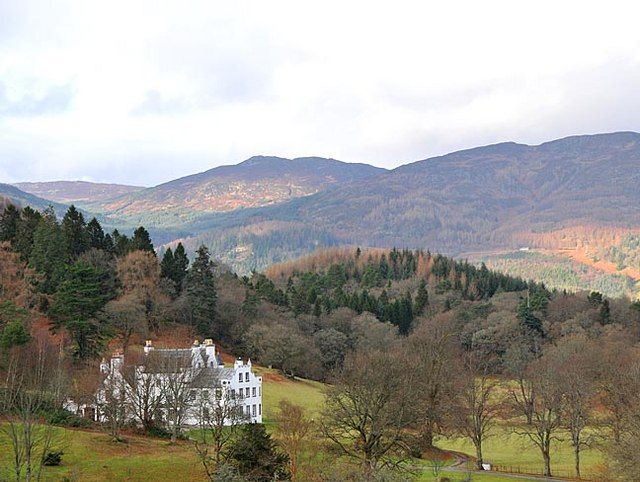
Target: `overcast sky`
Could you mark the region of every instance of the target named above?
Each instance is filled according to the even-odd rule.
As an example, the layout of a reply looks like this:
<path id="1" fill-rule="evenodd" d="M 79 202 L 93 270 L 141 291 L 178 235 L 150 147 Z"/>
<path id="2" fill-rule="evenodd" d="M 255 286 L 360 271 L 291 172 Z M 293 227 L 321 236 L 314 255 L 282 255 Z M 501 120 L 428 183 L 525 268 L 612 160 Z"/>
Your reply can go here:
<path id="1" fill-rule="evenodd" d="M 640 8 L 636 2 L 454 1 L 415 2 L 275 1 L 66 1 L 0 0 L 0 182 L 73 179 L 151 185 L 262 153 L 287 157 L 317 155 L 390 167 L 463 148 L 509 140 L 534 144 L 573 134 L 640 129 Z"/>

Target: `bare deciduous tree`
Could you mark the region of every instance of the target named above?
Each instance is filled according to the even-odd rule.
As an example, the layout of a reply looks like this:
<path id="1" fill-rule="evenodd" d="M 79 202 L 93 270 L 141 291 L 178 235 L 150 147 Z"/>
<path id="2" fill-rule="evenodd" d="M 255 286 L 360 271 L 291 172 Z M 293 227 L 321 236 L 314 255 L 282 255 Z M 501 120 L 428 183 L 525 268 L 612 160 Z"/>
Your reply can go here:
<path id="1" fill-rule="evenodd" d="M 554 440 L 559 440 L 557 434 L 562 426 L 562 417 L 565 406 L 563 394 L 556 375 L 556 365 L 548 358 L 542 358 L 532 362 L 528 368 L 525 380 L 530 384 L 533 395 L 533 404 L 531 408 L 531 422 L 520 426 L 515 429 L 516 433 L 527 436 L 540 451 L 544 464 L 543 476 L 551 477 L 551 445 Z M 521 416 L 526 417 L 525 409 L 523 405 Z"/>
<path id="2" fill-rule="evenodd" d="M 464 358 L 463 370 L 459 374 L 460 382 L 455 402 L 454 423 L 460 433 L 472 441 L 476 451 L 476 466 L 477 470 L 483 470 L 483 443 L 489 435 L 503 404 L 497 393 L 500 384 L 495 378 L 490 376 L 489 369 L 489 363 L 472 354 L 467 354 Z"/>
<path id="3" fill-rule="evenodd" d="M 192 406 L 190 382 L 192 377 L 191 368 L 191 356 L 183 355 L 176 355 L 172 356 L 164 356 L 160 362 L 160 389 L 166 414 L 165 419 L 169 430 L 171 434 L 171 442 L 176 441 L 182 426 L 192 410 Z"/>
<path id="4" fill-rule="evenodd" d="M 348 357 L 341 371 L 336 374 L 332 385 L 328 390 L 321 428 L 323 433 L 343 454 L 356 460 L 361 464 L 364 476 L 370 478 L 381 468 L 392 467 L 399 467 L 409 452 L 405 442 L 406 431 L 415 421 L 415 380 L 418 368 L 410 364 L 404 355 L 398 352 L 383 353 L 358 353 Z"/>
<path id="5" fill-rule="evenodd" d="M 206 388 L 194 386 L 190 395 L 198 409 L 199 429 L 194 445 L 198 458 L 203 465 L 209 480 L 214 480 L 216 467 L 225 460 L 225 449 L 236 437 L 240 425 L 246 421 L 247 416 L 243 411 L 243 399 L 230 389 L 221 387 L 213 378 L 218 378 L 215 370 L 211 370 L 205 384 Z M 219 385 L 212 392 L 208 387 Z"/>
<path id="6" fill-rule="evenodd" d="M 289 458 L 289 470 L 292 481 L 303 480 L 298 478 L 301 453 L 314 425 L 313 421 L 306 415 L 304 408 L 282 399 L 279 405 L 279 411 L 275 418 L 276 426 L 276 431 L 280 444 Z"/>
<path id="7" fill-rule="evenodd" d="M 419 374 L 414 381 L 414 403 L 420 414 L 418 422 L 418 427 L 420 434 L 420 441 L 423 448 L 433 448 L 433 439 L 437 432 L 442 429 L 455 392 L 454 388 L 458 348 L 452 325 L 452 317 L 446 313 L 429 320 L 424 320 L 410 336 L 407 341 L 409 351 L 412 357 L 412 369 Z"/>
<path id="8" fill-rule="evenodd" d="M 6 421 L 0 425 L 0 432 L 7 440 L 12 454 L 11 463 L 16 481 L 24 480 L 29 481 L 40 479 L 45 457 L 56 443 L 56 432 L 43 418 L 42 413 L 47 407 L 56 407 L 63 391 L 62 362 L 58 348 L 43 342 L 35 342 L 28 345 L 13 349 L 9 356 L 4 385 L 0 400 L 0 413 Z"/>

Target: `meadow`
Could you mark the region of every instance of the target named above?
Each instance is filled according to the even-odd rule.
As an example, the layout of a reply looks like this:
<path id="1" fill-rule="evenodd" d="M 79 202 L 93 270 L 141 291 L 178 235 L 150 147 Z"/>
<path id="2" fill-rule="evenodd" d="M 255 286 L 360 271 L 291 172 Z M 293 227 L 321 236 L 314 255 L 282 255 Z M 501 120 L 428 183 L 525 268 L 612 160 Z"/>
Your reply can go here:
<path id="1" fill-rule="evenodd" d="M 118 481 L 145 482 L 151 480 L 168 480 L 193 481 L 204 480 L 204 473 L 189 442 L 181 441 L 172 445 L 168 440 L 130 435 L 126 437 L 128 443 L 113 443 L 105 433 L 93 431 L 75 430 L 59 428 L 57 432 L 60 446 L 64 453 L 62 466 L 45 468 L 42 479 L 49 481 L 78 480 L 91 482 L 96 481 Z M 319 415 L 323 401 L 323 385 L 318 382 L 303 380 L 291 380 L 283 377 L 274 370 L 259 368 L 264 384 L 263 396 L 265 423 L 271 427 L 280 400 L 287 400 L 307 408 L 312 417 Z M 541 473 L 542 463 L 538 451 L 524 436 L 513 434 L 509 427 L 500 424 L 486 442 L 484 451 L 487 462 L 529 473 Z M 565 441 L 556 442 L 552 454 L 552 467 L 558 476 L 572 476 L 573 457 L 569 443 Z M 586 449 L 582 456 L 584 478 L 596 480 L 598 471 L 603 462 L 601 453 L 595 449 Z M 441 438 L 436 441 L 439 448 L 473 455 L 473 447 L 467 440 L 459 438 Z M 435 480 L 428 459 L 416 463 L 418 474 L 415 482 L 431 482 Z M 473 472 L 472 481 L 491 482 L 508 480 L 505 475 Z M 10 453 L 6 441 L 0 439 L 0 467 L 5 475 Z M 464 470 L 452 472 L 445 468 L 446 476 L 452 481 L 468 480 Z"/>

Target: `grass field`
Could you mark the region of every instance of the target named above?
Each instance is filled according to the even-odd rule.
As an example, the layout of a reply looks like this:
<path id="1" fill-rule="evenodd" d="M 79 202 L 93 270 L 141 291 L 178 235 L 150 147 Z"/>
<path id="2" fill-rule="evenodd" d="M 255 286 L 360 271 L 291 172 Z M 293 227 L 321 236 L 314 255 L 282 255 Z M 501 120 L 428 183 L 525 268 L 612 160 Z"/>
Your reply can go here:
<path id="1" fill-rule="evenodd" d="M 43 480 L 52 481 L 72 480 L 85 481 L 171 481 L 178 480 L 182 482 L 204 480 L 204 473 L 188 442 L 180 442 L 174 445 L 165 440 L 134 436 L 128 437 L 128 443 L 114 443 L 103 433 L 58 429 L 64 452 L 62 467 L 45 469 Z M 263 389 L 264 421 L 269 425 L 277 411 L 280 400 L 287 400 L 307 408 L 312 417 L 319 415 L 323 401 L 323 387 L 321 383 L 302 380 L 293 381 L 283 377 L 273 370 L 259 369 L 264 381 Z M 525 437 L 513 434 L 506 426 L 496 428 L 495 435 L 486 441 L 484 450 L 486 460 L 491 463 L 531 473 L 540 473 L 542 468 L 541 458 L 538 451 Z M 569 442 L 556 442 L 552 451 L 552 468 L 557 476 L 573 476 L 573 457 Z M 582 453 L 583 476 L 597 480 L 595 474 L 603 461 L 601 453 L 593 448 Z M 442 439 L 437 441 L 438 447 L 474 455 L 473 445 L 463 439 Z M 434 478 L 427 461 L 417 461 L 418 466 L 422 467 L 422 473 L 415 479 L 419 482 L 432 482 Z M 482 482 L 504 481 L 509 479 L 493 474 L 473 473 L 472 480 Z M 0 468 L 4 469 L 10 455 L 7 444 L 0 440 Z M 446 472 L 446 476 L 453 481 L 465 480 L 464 472 Z"/>
<path id="2" fill-rule="evenodd" d="M 524 436 L 512 433 L 509 427 L 500 426 L 495 429 L 494 436 L 488 438 L 484 445 L 483 454 L 486 462 L 504 467 L 508 470 L 519 471 L 526 473 L 541 474 L 543 467 L 542 458 L 538 449 Z M 555 476 L 562 477 L 573 477 L 575 473 L 573 453 L 568 434 L 560 434 L 562 441 L 552 443 L 551 460 L 551 468 Z M 584 448 L 581 454 L 581 468 L 582 476 L 586 478 L 596 477 L 604 462 L 602 452 L 594 448 Z M 464 439 L 443 439 L 437 441 L 438 447 L 447 450 L 452 450 L 472 455 L 476 453 L 471 442 Z"/>
<path id="3" fill-rule="evenodd" d="M 97 432 L 66 430 L 61 428 L 57 430 L 64 454 L 62 467 L 45 468 L 43 480 L 52 481 L 62 481 L 66 477 L 72 480 L 92 482 L 97 481 L 128 481 L 132 482 L 167 481 L 205 481 L 202 468 L 188 442 L 180 442 L 174 445 L 165 440 L 142 437 L 127 437 L 127 443 L 115 443 L 110 441 L 107 435 Z M 292 381 L 281 376 L 274 370 L 258 369 L 264 380 L 263 391 L 264 416 L 267 423 L 276 414 L 279 401 L 285 399 L 308 408 L 310 413 L 317 415 L 321 407 L 323 398 L 321 383 L 303 380 Z M 10 456 L 9 447 L 0 436 L 0 480 L 4 480 L 7 464 Z"/>

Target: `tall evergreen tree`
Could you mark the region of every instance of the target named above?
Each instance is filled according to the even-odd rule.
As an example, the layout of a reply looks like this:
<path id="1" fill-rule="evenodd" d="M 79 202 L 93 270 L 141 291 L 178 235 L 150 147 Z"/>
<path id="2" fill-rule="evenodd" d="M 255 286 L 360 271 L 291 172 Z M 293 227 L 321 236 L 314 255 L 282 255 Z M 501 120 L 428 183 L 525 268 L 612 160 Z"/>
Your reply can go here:
<path id="1" fill-rule="evenodd" d="M 182 243 L 178 243 L 178 244 L 174 252 L 174 270 L 173 279 L 176 285 L 177 292 L 180 292 L 182 288 L 183 283 L 186 276 L 189 265 L 189 260 L 186 253 L 185 249 Z"/>
<path id="2" fill-rule="evenodd" d="M 74 343 L 74 356 L 83 359 L 98 355 L 101 347 L 103 335 L 101 328 L 95 320 L 95 316 L 108 300 L 109 294 L 105 292 L 102 282 L 102 273 L 97 269 L 84 262 L 77 262 L 67 268 L 64 278 L 56 292 L 50 312 L 54 317 L 59 326 L 64 326 L 71 336 Z"/>
<path id="3" fill-rule="evenodd" d="M 15 242 L 13 245 L 15 249 L 19 252 L 23 261 L 28 261 L 31 255 L 33 244 L 34 234 L 38 226 L 42 216 L 39 212 L 34 210 L 27 205 L 21 212 L 20 218 L 17 227 Z"/>
<path id="4" fill-rule="evenodd" d="M 100 249 L 106 249 L 105 240 L 105 234 L 103 229 L 98 220 L 94 216 L 87 224 L 86 230 L 88 235 L 89 245 L 91 248 Z"/>
<path id="5" fill-rule="evenodd" d="M 175 261 L 173 251 L 170 246 L 165 252 L 162 259 L 160 264 L 161 270 L 161 276 L 169 279 L 173 280 L 174 271 L 175 267 Z"/>
<path id="6" fill-rule="evenodd" d="M 139 226 L 134 232 L 133 238 L 131 240 L 131 246 L 132 250 L 138 250 L 147 251 L 151 252 L 155 254 L 155 250 L 148 232 L 143 226 Z"/>
<path id="7" fill-rule="evenodd" d="M 278 451 L 276 442 L 271 437 L 263 424 L 244 424 L 240 436 L 235 439 L 229 450 L 229 460 L 238 470 L 240 474 L 250 478 L 250 480 L 258 482 L 267 482 L 275 480 L 290 480 L 287 468 L 288 462 L 288 456 Z"/>
<path id="8" fill-rule="evenodd" d="M 76 209 L 74 205 L 71 205 L 65 214 L 62 221 L 62 231 L 65 241 L 66 248 L 69 259 L 74 260 L 90 247 L 90 241 L 85 220 L 83 214 Z"/>
<path id="9" fill-rule="evenodd" d="M 416 296 L 415 303 L 415 310 L 414 308 L 415 315 L 421 315 L 424 311 L 424 309 L 428 306 L 429 302 L 428 293 L 426 283 L 424 279 L 421 279 Z"/>
<path id="10" fill-rule="evenodd" d="M 200 334 L 210 336 L 216 327 L 217 321 L 216 304 L 217 306 L 217 295 L 213 270 L 213 264 L 210 258 L 208 249 L 203 245 L 197 250 L 195 258 L 187 274 L 185 294 L 190 311 L 191 322 Z"/>
<path id="11" fill-rule="evenodd" d="M 41 292 L 51 294 L 54 292 L 62 278 L 64 270 L 64 264 L 67 258 L 65 240 L 52 208 L 47 208 L 44 212 L 33 235 L 33 245 L 30 256 L 29 261 L 30 266 L 43 275 L 43 280 L 40 282 L 38 287 Z"/>
<path id="12" fill-rule="evenodd" d="M 0 241 L 7 241 L 13 243 L 15 242 L 20 218 L 20 212 L 17 207 L 10 203 L 0 214 Z"/>
<path id="13" fill-rule="evenodd" d="M 112 232 L 113 249 L 115 256 L 124 256 L 132 250 L 132 243 L 126 235 L 122 234 L 116 229 Z"/>

